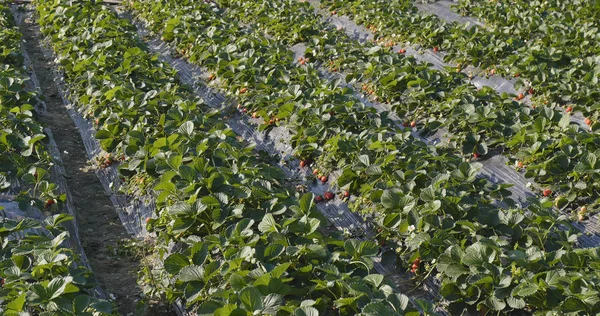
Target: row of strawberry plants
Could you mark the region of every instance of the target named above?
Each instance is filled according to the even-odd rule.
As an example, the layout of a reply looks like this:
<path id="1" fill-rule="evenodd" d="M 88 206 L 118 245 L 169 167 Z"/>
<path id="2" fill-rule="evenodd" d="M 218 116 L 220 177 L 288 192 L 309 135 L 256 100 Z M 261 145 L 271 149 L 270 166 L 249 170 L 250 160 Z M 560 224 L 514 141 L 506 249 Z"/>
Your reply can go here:
<path id="1" fill-rule="evenodd" d="M 490 59 L 489 63 L 495 63 L 513 73 L 517 73 L 531 82 L 541 92 L 546 94 L 555 102 L 571 102 L 583 106 L 577 109 L 597 121 L 599 105 L 597 100 L 600 95 L 597 89 L 600 72 L 598 67 L 600 48 L 596 43 L 600 40 L 597 7 L 593 2 L 567 1 L 557 1 L 516 1 L 509 3 L 493 3 L 485 1 L 460 1 L 456 9 L 462 14 L 472 14 L 483 20 L 493 32 L 502 33 L 507 41 L 516 38 L 521 38 L 522 46 L 496 60 Z"/>
<path id="2" fill-rule="evenodd" d="M 326 219 L 315 210 L 312 194 L 300 196 L 290 188 L 281 172 L 258 158 L 248 144 L 239 142 L 220 116 L 178 83 L 172 69 L 157 61 L 156 57 L 146 52 L 128 21 L 119 18 L 107 8 L 86 2 L 69 5 L 47 2 L 37 2 L 42 30 L 50 39 L 71 90 L 71 101 L 96 120 L 102 147 L 114 156 L 124 157 L 119 169 L 131 190 L 141 188 L 156 192 L 157 215 L 147 221 L 149 230 L 157 235 L 158 253 L 164 264 L 155 269 L 153 279 L 162 280 L 152 290 L 170 300 L 182 299 L 191 310 L 206 314 L 256 313 L 273 314 L 329 314 L 333 308 L 340 314 L 412 313 L 408 298 L 394 290 L 382 275 L 370 274 L 378 247 L 374 242 L 343 238 L 338 232 L 325 231 Z M 173 253 L 168 254 L 170 243 L 178 244 Z"/>
<path id="3" fill-rule="evenodd" d="M 458 8 L 463 14 L 472 10 L 487 18 L 484 27 L 465 25 L 455 22 L 447 23 L 430 14 L 419 12 L 410 0 L 346 1 L 326 0 L 321 3 L 333 13 L 350 15 L 359 23 L 375 31 L 382 40 L 405 41 L 423 45 L 436 52 L 442 50 L 447 52 L 445 58 L 464 65 L 470 63 L 496 73 L 518 77 L 525 79 L 536 88 L 536 102 L 549 100 L 562 104 L 575 101 L 577 109 L 594 121 L 598 120 L 597 90 L 595 89 L 600 73 L 597 68 L 598 46 L 593 44 L 597 41 L 597 24 L 593 17 L 594 5 L 588 4 L 583 6 L 577 1 L 524 1 L 505 3 L 482 1 L 462 1 Z M 483 10 L 474 9 L 484 2 L 488 2 Z"/>
<path id="4" fill-rule="evenodd" d="M 362 132 L 353 135 L 346 131 L 358 129 L 348 120 L 339 125 L 346 139 L 334 142 L 343 149 L 332 151 L 328 136 L 314 145 L 323 148 L 317 161 L 330 158 L 343 172 L 337 183 L 354 194 L 360 189 L 363 199 L 354 200 L 359 207 L 378 214 L 382 238 L 388 238 L 388 244 L 395 248 L 403 260 L 412 262 L 412 271 L 426 275 L 434 272 L 443 280 L 442 293 L 453 302 L 449 308 L 455 312 L 466 308 L 494 309 L 508 312 L 520 309 L 552 310 L 556 308 L 586 311 L 599 309 L 597 302 L 592 299 L 597 290 L 594 281 L 598 275 L 590 266 L 597 266 L 596 249 L 576 250 L 572 246 L 578 237 L 571 232 L 558 230 L 559 225 L 568 226 L 568 222 L 547 209 L 553 205 L 546 200 L 525 210 L 502 211 L 490 203 L 506 193 L 501 186 L 494 188 L 484 180 L 476 179 L 477 168 L 466 163 L 451 165 L 447 161 L 461 161 L 450 155 L 436 156 L 430 155 L 426 158 L 437 163 L 434 174 L 418 172 L 419 163 L 427 164 L 426 160 L 419 160 L 416 143 L 404 132 L 387 126 L 396 141 L 385 143 L 387 134 L 380 133 L 361 146 L 353 146 L 346 140 L 367 138 L 372 125 L 390 123 L 382 120 L 361 122 Z M 279 96 L 290 95 L 289 85 L 298 85 L 297 90 L 306 91 L 308 85 L 321 80 L 316 72 L 307 73 L 311 68 L 295 67 L 290 52 L 284 54 L 285 48 L 255 32 L 249 31 L 215 12 L 211 6 L 203 3 L 180 1 L 135 1 L 132 6 L 142 19 L 191 62 L 208 68 L 215 86 L 240 97 L 242 110 L 269 118 L 274 114 L 277 122 L 299 134 L 308 129 L 317 138 L 342 110 L 338 107 L 334 113 L 319 103 L 319 98 L 326 93 L 323 88 L 316 96 L 296 94 L 300 101 L 292 107 Z M 574 291 L 558 281 L 572 278 L 585 280 L 586 287 Z M 389 148 L 393 152 L 377 156 Z M 301 156 L 302 150 L 297 145 L 296 152 Z M 353 159 L 354 150 L 360 155 Z M 346 107 L 347 113 L 356 110 Z M 551 292 L 552 300 L 545 299 Z M 574 262 L 586 262 L 582 266 Z M 549 283 L 539 282 L 547 278 Z M 258 82 L 247 80 L 259 78 Z"/>
<path id="5" fill-rule="evenodd" d="M 8 6 L 0 1 L 0 191 L 16 197 L 12 202 L 17 203 L 25 215 L 33 208 L 43 210 L 48 217 L 43 221 L 21 217 L 17 214 L 9 215 L 13 211 L 8 203 L 3 203 L 9 209 L 0 208 L 0 307 L 2 315 L 20 315 L 24 313 L 63 315 L 103 315 L 112 313 L 112 304 L 91 297 L 95 283 L 93 276 L 81 263 L 78 256 L 72 249 L 65 247 L 70 233 L 60 224 L 72 219 L 70 215 L 59 214 L 65 199 L 57 193 L 58 189 L 50 178 L 52 160 L 45 143 L 47 139 L 42 126 L 36 119 L 33 106 L 38 100 L 35 94 L 24 90 L 28 79 L 20 48 L 21 36 L 12 19 Z"/>
<path id="6" fill-rule="evenodd" d="M 305 59 L 299 63 L 306 64 L 305 60 L 316 61 L 321 65 L 327 65 L 330 70 L 340 70 L 347 74 L 346 80 L 356 80 L 363 88 L 387 101 L 400 117 L 411 117 L 404 123 L 419 127 L 424 132 L 429 132 L 441 126 L 446 126 L 453 135 L 453 145 L 460 148 L 464 154 L 477 156 L 487 154 L 487 147 L 506 147 L 520 170 L 527 170 L 526 176 L 531 177 L 550 190 L 561 191 L 557 196 L 557 206 L 573 209 L 584 204 L 588 212 L 596 208 L 599 202 L 597 193 L 598 179 L 593 175 L 598 166 L 594 162 L 599 144 L 593 141 L 595 136 L 569 124 L 570 113 L 542 106 L 533 109 L 506 96 L 500 96 L 488 87 L 478 91 L 462 74 L 429 70 L 425 64 L 418 65 L 414 60 L 380 46 L 369 44 L 361 45 L 321 21 L 309 4 L 292 0 L 274 3 L 270 1 L 225 0 L 217 2 L 228 9 L 227 14 L 259 27 L 274 37 L 289 45 L 305 41 L 307 46 Z M 285 33 L 282 26 L 297 23 Z"/>

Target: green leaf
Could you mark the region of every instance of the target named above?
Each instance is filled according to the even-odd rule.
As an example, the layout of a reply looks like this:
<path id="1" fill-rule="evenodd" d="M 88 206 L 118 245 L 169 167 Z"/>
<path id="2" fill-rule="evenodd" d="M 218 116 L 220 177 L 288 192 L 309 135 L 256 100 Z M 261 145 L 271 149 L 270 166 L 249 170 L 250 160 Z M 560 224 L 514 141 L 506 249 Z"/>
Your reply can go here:
<path id="1" fill-rule="evenodd" d="M 164 267 L 167 272 L 173 275 L 175 275 L 179 273 L 183 268 L 189 265 L 190 265 L 189 261 L 186 257 L 181 254 L 176 253 L 171 255 L 165 259 L 164 263 Z"/>
<path id="2" fill-rule="evenodd" d="M 259 290 L 253 287 L 246 287 L 239 293 L 239 298 L 242 303 L 246 308 L 248 310 L 252 312 L 257 311 L 263 309 L 262 296 Z"/>
<path id="3" fill-rule="evenodd" d="M 179 127 L 179 132 L 184 135 L 190 138 L 194 135 L 194 123 L 190 121 L 188 121 L 184 123 Z"/>
<path id="4" fill-rule="evenodd" d="M 203 271 L 202 267 L 194 265 L 190 265 L 182 268 L 179 273 L 178 278 L 180 280 L 184 282 L 201 281 L 203 280 L 204 271 Z"/>
<path id="5" fill-rule="evenodd" d="M 280 308 L 282 306 L 286 303 L 282 295 L 278 294 L 271 293 L 264 298 L 263 303 L 264 308 L 262 312 L 264 314 L 276 315 Z"/>
<path id="6" fill-rule="evenodd" d="M 295 316 L 319 316 L 319 313 L 317 309 L 313 307 L 307 306 L 303 306 L 298 308 L 297 308 L 294 313 Z"/>
<path id="7" fill-rule="evenodd" d="M 524 281 L 524 283 L 520 283 L 518 286 L 513 289 L 512 294 L 514 296 L 519 296 L 526 297 L 534 294 L 538 291 L 539 287 L 537 284 L 530 282 L 525 283 Z"/>
<path id="8" fill-rule="evenodd" d="M 258 228 L 260 232 L 265 233 L 273 232 L 277 232 L 277 224 L 272 214 L 268 213 L 267 212 L 260 223 L 259 222 Z"/>
<path id="9" fill-rule="evenodd" d="M 22 294 L 8 303 L 6 306 L 7 310 L 17 312 L 22 312 L 26 299 L 26 298 L 25 294 Z"/>
<path id="10" fill-rule="evenodd" d="M 488 307 L 493 310 L 499 311 L 503 310 L 506 306 L 506 303 L 502 300 L 499 299 L 494 296 L 489 296 L 486 300 L 485 302 Z"/>

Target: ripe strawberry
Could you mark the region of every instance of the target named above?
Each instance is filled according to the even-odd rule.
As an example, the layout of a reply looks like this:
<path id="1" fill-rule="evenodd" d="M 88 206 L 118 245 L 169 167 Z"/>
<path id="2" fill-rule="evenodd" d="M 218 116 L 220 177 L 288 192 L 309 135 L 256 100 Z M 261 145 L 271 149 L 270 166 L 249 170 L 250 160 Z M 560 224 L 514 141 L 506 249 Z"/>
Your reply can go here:
<path id="1" fill-rule="evenodd" d="M 99 119 L 96 119 L 94 122 L 95 125 L 99 125 L 99 121 L 100 123 Z"/>
<path id="2" fill-rule="evenodd" d="M 331 192 L 327 191 L 329 192 L 325 192 L 324 195 L 325 200 L 330 200 L 334 199 L 335 195 Z"/>
<path id="3" fill-rule="evenodd" d="M 34 178 L 37 182 L 38 178 L 38 174 L 36 171 L 34 174 Z"/>
<path id="4" fill-rule="evenodd" d="M 242 94 L 246 93 L 248 89 L 245 87 L 244 87 L 240 89 L 239 92 L 241 94 Z"/>
<path id="5" fill-rule="evenodd" d="M 402 48 L 402 49 L 399 50 L 398 53 L 403 54 L 407 53 L 406 52 L 406 50 Z"/>
<path id="6" fill-rule="evenodd" d="M 520 100 L 524 98 L 524 94 L 522 93 L 521 92 L 518 96 L 518 100 Z"/>
<path id="7" fill-rule="evenodd" d="M 417 124 L 416 121 L 412 120 L 414 121 L 411 121 L 410 126 L 414 128 L 414 126 L 415 128 Z"/>
<path id="8" fill-rule="evenodd" d="M 304 160 L 300 161 L 300 167 L 303 168 L 309 164 L 307 160 Z"/>
<path id="9" fill-rule="evenodd" d="M 407 127 L 411 124 L 407 121 L 406 121 L 402 123 L 403 128 L 404 127 Z"/>
<path id="10" fill-rule="evenodd" d="M 151 220 L 150 216 L 149 218 L 148 216 L 145 220 L 146 224 L 148 224 Z"/>
<path id="11" fill-rule="evenodd" d="M 317 175 L 319 171 L 318 169 L 314 169 L 313 171 L 313 175 Z"/>
<path id="12" fill-rule="evenodd" d="M 47 208 L 51 208 L 50 207 L 55 204 L 55 200 L 53 199 L 48 199 L 45 204 L 46 209 Z"/>
<path id="13" fill-rule="evenodd" d="M 346 190 L 347 191 L 344 191 L 343 195 L 346 199 L 347 198 L 350 196 L 350 192 Z"/>
<path id="14" fill-rule="evenodd" d="M 0 279 L 0 287 L 4 286 L 5 284 L 5 279 L 1 278 Z"/>
<path id="15" fill-rule="evenodd" d="M 480 154 L 476 152 L 474 154 L 473 152 L 473 157 L 477 159 L 478 158 L 480 157 Z"/>
<path id="16" fill-rule="evenodd" d="M 528 94 L 533 95 L 535 91 L 534 90 L 531 86 L 528 90 Z"/>
<path id="17" fill-rule="evenodd" d="M 323 201 L 323 197 L 322 197 L 319 195 L 317 195 L 314 199 L 316 203 L 322 202 Z"/>
<path id="18" fill-rule="evenodd" d="M 242 111 L 243 113 L 247 113 L 247 108 L 243 108 Z"/>
<path id="19" fill-rule="evenodd" d="M 573 111 L 573 107 L 572 106 L 568 106 L 566 109 L 567 114 L 568 113 L 571 113 Z"/>
<path id="20" fill-rule="evenodd" d="M 585 118 L 585 119 L 584 121 L 586 125 L 590 126 L 592 124 L 592 120 L 589 118 Z"/>
<path id="21" fill-rule="evenodd" d="M 543 196 L 546 197 L 552 194 L 552 190 L 547 188 L 548 189 L 544 189 L 543 192 Z"/>
<path id="22" fill-rule="evenodd" d="M 332 12 L 331 10 L 331 15 L 336 15 L 337 13 L 337 11 L 333 10 Z"/>
<path id="23" fill-rule="evenodd" d="M 274 120 L 272 119 L 271 118 L 268 122 L 269 126 L 270 125 L 274 124 Z"/>
<path id="24" fill-rule="evenodd" d="M 209 81 L 211 81 L 215 79 L 215 75 L 214 74 L 210 74 L 208 78 Z"/>
<path id="25" fill-rule="evenodd" d="M 328 179 L 327 176 L 322 176 L 320 179 L 322 183 L 326 183 Z"/>
<path id="26" fill-rule="evenodd" d="M 439 50 L 439 49 L 437 46 L 433 48 L 434 53 L 435 52 L 438 52 Z"/>
<path id="27" fill-rule="evenodd" d="M 522 161 L 518 161 L 517 163 L 517 167 L 519 168 L 523 168 L 524 167 L 524 163 Z"/>
<path id="28" fill-rule="evenodd" d="M 517 73 L 513 76 L 516 77 L 517 77 L 517 78 L 521 76 L 519 75 L 521 74 Z"/>

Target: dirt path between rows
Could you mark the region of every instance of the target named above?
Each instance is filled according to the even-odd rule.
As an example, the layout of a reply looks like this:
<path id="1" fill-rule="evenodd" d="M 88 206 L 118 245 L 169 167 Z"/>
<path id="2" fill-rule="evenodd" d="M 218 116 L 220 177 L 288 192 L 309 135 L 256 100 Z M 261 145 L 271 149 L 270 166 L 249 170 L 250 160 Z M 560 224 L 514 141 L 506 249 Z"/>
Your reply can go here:
<path id="1" fill-rule="evenodd" d="M 71 119 L 63 103 L 53 78 L 53 67 L 43 53 L 40 41 L 42 37 L 37 22 L 27 18 L 19 24 L 25 43 L 25 49 L 31 59 L 34 70 L 40 83 L 42 94 L 47 106 L 47 112 L 41 117 L 41 121 L 51 129 L 63 159 L 67 183 L 72 192 L 74 205 L 76 209 L 81 241 L 94 273 L 100 284 L 108 296 L 114 299 L 121 315 L 134 315 L 137 301 L 141 299 L 141 291 L 137 283 L 137 273 L 140 263 L 130 256 L 118 256 L 117 251 L 119 241 L 130 239 L 128 235 L 88 160 L 81 136 Z"/>

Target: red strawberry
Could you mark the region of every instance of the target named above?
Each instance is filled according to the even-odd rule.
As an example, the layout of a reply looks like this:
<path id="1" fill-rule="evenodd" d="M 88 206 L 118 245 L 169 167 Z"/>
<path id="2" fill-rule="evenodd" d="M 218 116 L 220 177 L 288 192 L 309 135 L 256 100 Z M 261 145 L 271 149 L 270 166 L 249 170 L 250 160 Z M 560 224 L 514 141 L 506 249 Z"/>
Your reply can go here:
<path id="1" fill-rule="evenodd" d="M 411 121 L 410 126 L 414 128 L 414 126 L 415 128 L 417 124 L 416 121 L 412 120 L 414 121 Z"/>
<path id="2" fill-rule="evenodd" d="M 403 54 L 407 53 L 406 52 L 406 50 L 402 48 L 402 49 L 399 50 L 398 53 Z"/>
<path id="3" fill-rule="evenodd" d="M 45 204 L 45 207 L 48 208 L 55 204 L 55 200 L 53 199 L 48 199 Z"/>
<path id="4" fill-rule="evenodd" d="M 242 94 L 246 93 L 248 89 L 245 87 L 244 87 L 240 89 L 239 92 L 241 94 Z"/>
<path id="5" fill-rule="evenodd" d="M 543 192 L 543 196 L 546 197 L 552 194 L 552 190 L 547 188 L 548 189 L 544 189 Z"/>
<path id="6" fill-rule="evenodd" d="M 242 111 L 243 113 L 247 113 L 247 108 L 243 108 Z"/>
<path id="7" fill-rule="evenodd" d="M 331 10 L 331 15 L 336 15 L 337 13 L 334 9 L 332 12 Z"/>
<path id="8" fill-rule="evenodd" d="M 328 179 L 327 176 L 322 176 L 320 179 L 322 183 L 326 183 Z"/>
<path id="9" fill-rule="evenodd" d="M 533 95 L 535 91 L 534 90 L 531 86 L 528 91 L 528 94 Z"/>
<path id="10" fill-rule="evenodd" d="M 208 78 L 209 81 L 211 81 L 215 79 L 215 75 L 214 74 L 210 74 Z"/>
<path id="11" fill-rule="evenodd" d="M 323 197 L 322 197 L 319 195 L 317 195 L 314 200 L 315 200 L 316 203 L 318 203 L 323 201 Z"/>
<path id="12" fill-rule="evenodd" d="M 403 127 L 407 127 L 411 124 L 407 121 L 405 122 L 403 122 L 402 125 Z"/>
<path id="13" fill-rule="evenodd" d="M 518 161 L 517 163 L 517 167 L 519 168 L 523 168 L 524 167 L 524 163 L 522 161 Z"/>
<path id="14" fill-rule="evenodd" d="M 517 78 L 521 76 L 519 75 L 521 74 L 517 73 L 513 76 L 516 77 L 517 77 Z"/>
<path id="15" fill-rule="evenodd" d="M 318 169 L 314 169 L 313 171 L 313 175 L 317 175 L 319 171 Z"/>
<path id="16" fill-rule="evenodd" d="M 585 119 L 584 121 L 586 125 L 590 126 L 592 124 L 592 120 L 589 118 L 585 118 Z"/>
<path id="17" fill-rule="evenodd" d="M 149 218 L 148 216 L 145 220 L 146 224 L 148 224 L 151 220 L 150 216 Z"/>
<path id="18" fill-rule="evenodd" d="M 480 154 L 476 152 L 474 153 L 473 154 L 474 159 L 475 158 L 479 158 L 480 156 Z"/>
<path id="19" fill-rule="evenodd" d="M 434 53 L 435 52 L 438 52 L 439 50 L 439 49 L 437 46 L 433 48 Z"/>
<path id="20" fill-rule="evenodd" d="M 568 106 L 566 109 L 567 114 L 568 113 L 571 113 L 573 111 L 573 107 L 572 106 Z"/>
<path id="21" fill-rule="evenodd" d="M 330 200 L 334 199 L 335 195 L 331 192 L 327 191 L 329 192 L 325 192 L 324 195 L 325 200 Z"/>
<path id="22" fill-rule="evenodd" d="M 344 191 L 343 195 L 346 199 L 347 198 L 350 196 L 350 192 L 346 190 L 347 191 Z"/>
<path id="23" fill-rule="evenodd" d="M 308 165 L 308 161 L 306 160 L 302 160 L 300 163 L 300 167 L 303 168 Z"/>
<path id="24" fill-rule="evenodd" d="M 518 100 L 520 100 L 524 98 L 524 94 L 522 93 L 521 92 L 518 96 Z"/>

